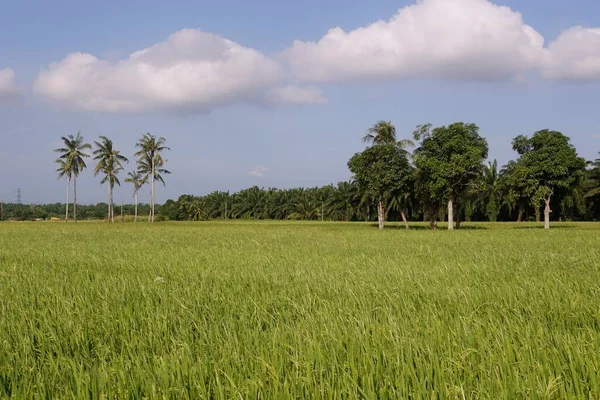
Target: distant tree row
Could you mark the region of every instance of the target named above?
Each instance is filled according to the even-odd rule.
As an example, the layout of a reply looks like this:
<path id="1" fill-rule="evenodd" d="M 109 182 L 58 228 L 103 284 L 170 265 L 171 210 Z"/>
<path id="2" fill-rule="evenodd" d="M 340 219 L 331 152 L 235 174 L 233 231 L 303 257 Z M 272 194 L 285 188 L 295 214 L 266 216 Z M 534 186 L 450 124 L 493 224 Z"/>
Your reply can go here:
<path id="1" fill-rule="evenodd" d="M 354 175 L 352 181 L 318 188 L 277 190 L 254 187 L 234 193 L 216 192 L 203 196 L 182 195 L 177 201 L 169 200 L 162 206 L 161 213 L 165 218 L 174 220 L 241 219 L 289 219 L 349 221 L 354 220 L 377 220 L 382 230 L 386 220 L 402 220 L 408 229 L 410 220 L 429 221 L 431 227 L 435 229 L 439 220 L 447 220 L 449 229 L 459 228 L 462 221 L 504 221 L 541 220 L 542 210 L 546 229 L 552 220 L 600 220 L 600 158 L 590 163 L 578 156 L 568 137 L 557 131 L 545 130 L 535 132 L 531 137 L 517 136 L 512 144 L 519 157 L 499 170 L 496 161 L 487 162 L 488 145 L 475 124 L 460 123 L 434 128 L 429 124 L 419 126 L 413 134 L 416 145 L 410 140 L 397 140 L 395 127 L 390 122 L 380 121 L 369 129 L 363 140 L 370 146 L 353 156 L 347 164 Z M 406 148 L 416 147 L 412 154 Z"/>
<path id="2" fill-rule="evenodd" d="M 98 141 L 94 141 L 94 147 L 90 144 L 85 142 L 82 135 L 78 132 L 76 136 L 70 135 L 61 138 L 64 146 L 54 150 L 61 155 L 54 161 L 60 166 L 57 170 L 59 178 L 65 178 L 67 182 L 67 190 L 65 208 L 65 223 L 69 218 L 69 200 L 72 180 L 73 184 L 73 220 L 77 222 L 77 179 L 82 171 L 87 168 L 85 160 L 91 156 L 87 152 L 93 149 L 92 156 L 97 163 L 94 169 L 94 176 L 101 175 L 100 184 L 107 184 L 108 192 L 108 200 L 106 213 L 108 222 L 114 222 L 114 216 L 113 193 L 115 185 L 120 186 L 119 173 L 124 170 L 123 164 L 130 161 L 115 148 L 112 141 L 104 136 L 100 136 Z M 148 222 L 154 222 L 156 209 L 155 200 L 155 182 L 165 183 L 163 176 L 171 173 L 163 167 L 166 161 L 162 156 L 162 152 L 170 149 L 165 146 L 165 139 L 146 132 L 135 145 L 139 149 L 134 155 L 137 159 L 137 169 L 128 173 L 125 181 L 133 184 L 133 195 L 135 203 L 134 212 L 136 221 L 138 214 L 138 195 L 140 190 L 145 184 L 150 183 L 150 205 L 148 213 Z"/>
<path id="3" fill-rule="evenodd" d="M 0 220 L 33 220 L 40 219 L 44 220 L 48 219 L 57 218 L 64 220 L 65 207 L 65 203 L 43 204 L 31 204 L 5 203 L 0 206 Z M 83 205 L 79 204 L 77 207 L 77 216 L 79 220 L 93 220 L 106 219 L 108 212 L 108 203 L 99 203 L 92 205 Z M 135 204 L 121 204 L 116 207 L 117 216 L 122 213 L 126 218 L 134 215 L 136 206 Z M 137 204 L 139 214 L 150 214 L 150 204 Z M 161 208 L 157 206 L 158 211 Z"/>
<path id="4" fill-rule="evenodd" d="M 288 219 L 344 221 L 377 221 L 382 230 L 386 221 L 403 221 L 408 229 L 410 221 L 428 221 L 431 228 L 436 229 L 438 221 L 449 221 L 448 229 L 460 228 L 462 221 L 540 221 L 543 215 L 546 229 L 552 220 L 600 220 L 600 159 L 586 161 L 577 154 L 568 137 L 557 131 L 541 130 L 530 136 L 516 136 L 511 143 L 518 157 L 500 169 L 495 160 L 487 163 L 488 145 L 475 124 L 459 123 L 434 128 L 429 124 L 418 126 L 411 140 L 397 138 L 394 124 L 382 120 L 368 130 L 363 139 L 368 148 L 349 159 L 348 166 L 354 177 L 349 181 L 317 188 L 273 189 L 254 187 L 231 194 L 227 192 L 214 192 L 204 196 L 183 195 L 177 200 L 169 200 L 160 208 L 155 203 L 155 181 L 165 184 L 163 176 L 169 174 L 162 153 L 167 150 L 164 138 L 146 134 L 136 143 L 137 169 L 128 173 L 125 181 L 133 184 L 134 204 L 124 206 L 125 215 L 148 213 L 148 221 L 155 221 L 155 216 L 170 220 L 249 219 Z M 73 218 L 98 219 L 108 215 L 108 221 L 114 221 L 113 188 L 120 185 L 118 177 L 128 159 L 115 149 L 111 140 L 103 136 L 91 146 L 79 134 L 61 138 L 65 146 L 55 150 L 61 154 L 57 160 L 59 177 L 67 178 L 67 204 L 30 205 L 4 204 L 0 210 L 0 219 L 24 219 L 57 217 L 59 207 L 64 207 L 65 221 L 69 215 L 69 192 L 73 181 Z M 93 171 L 108 188 L 108 202 L 92 206 L 78 206 L 76 199 L 77 178 L 87 166 L 85 160 L 92 156 L 97 163 Z M 151 185 L 149 204 L 138 207 L 138 193 L 147 182 Z"/>

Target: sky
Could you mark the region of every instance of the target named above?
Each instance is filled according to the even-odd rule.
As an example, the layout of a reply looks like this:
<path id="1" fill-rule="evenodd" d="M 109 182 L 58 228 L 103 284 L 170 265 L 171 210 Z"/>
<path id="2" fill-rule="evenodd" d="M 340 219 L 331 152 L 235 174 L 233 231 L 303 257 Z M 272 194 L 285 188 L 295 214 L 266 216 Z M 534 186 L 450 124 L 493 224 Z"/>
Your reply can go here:
<path id="1" fill-rule="evenodd" d="M 134 143 L 146 131 L 167 138 L 168 186 L 157 188 L 157 202 L 187 194 L 205 194 L 216 190 L 233 191 L 253 186 L 286 188 L 318 186 L 350 179 L 347 160 L 365 147 L 361 139 L 367 129 L 381 119 L 394 122 L 399 138 L 409 138 L 416 125 L 430 122 L 439 127 L 458 121 L 475 122 L 490 145 L 490 157 L 502 164 L 515 157 L 510 144 L 513 137 L 547 128 L 568 134 L 580 155 L 590 160 L 600 153 L 600 3 L 596 0 L 377 0 L 305 0 L 301 2 L 269 0 L 165 1 L 145 0 L 89 2 L 72 1 L 46 2 L 0 0 L 0 201 L 13 202 L 20 187 L 24 203 L 64 202 L 67 182 L 57 179 L 54 148 L 60 146 L 60 137 L 80 132 L 89 143 L 104 134 L 131 160 L 122 174 L 135 168 Z M 90 159 L 78 182 L 79 203 L 105 202 L 106 189 L 93 174 L 94 161 Z M 131 202 L 132 187 L 124 183 L 115 192 L 115 202 Z M 141 191 L 141 202 L 149 196 Z"/>

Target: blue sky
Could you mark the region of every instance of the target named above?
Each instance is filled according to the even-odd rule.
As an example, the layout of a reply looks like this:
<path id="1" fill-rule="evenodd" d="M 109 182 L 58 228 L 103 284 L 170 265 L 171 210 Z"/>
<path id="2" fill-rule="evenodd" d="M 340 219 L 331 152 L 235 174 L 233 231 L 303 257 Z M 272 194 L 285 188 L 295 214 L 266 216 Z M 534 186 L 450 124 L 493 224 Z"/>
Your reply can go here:
<path id="1" fill-rule="evenodd" d="M 225 0 L 217 2 L 183 1 L 172 4 L 163 1 L 95 2 L 3 2 L 0 22 L 0 200 L 12 202 L 19 187 L 26 202 L 64 202 L 64 182 L 56 180 L 53 149 L 61 136 L 79 131 L 90 141 L 102 134 L 112 138 L 125 155 L 132 157 L 134 141 L 146 131 L 165 136 L 172 150 L 167 157 L 172 174 L 157 195 L 158 202 L 185 193 L 201 194 L 216 190 L 236 190 L 254 185 L 269 187 L 317 186 L 349 179 L 346 161 L 363 147 L 361 135 L 380 118 L 394 122 L 401 137 L 409 137 L 415 125 L 428 122 L 438 125 L 459 121 L 477 122 L 490 145 L 490 156 L 504 163 L 515 156 L 510 147 L 512 137 L 548 127 L 569 134 L 581 155 L 591 160 L 600 150 L 599 105 L 600 77 L 600 3 L 590 0 L 530 0 L 526 1 L 448 0 L 353 2 L 339 0 L 298 2 Z M 78 201 L 85 203 L 104 201 L 106 190 L 88 169 L 78 184 Z M 115 193 L 115 202 L 131 201 L 131 188 L 125 184 Z M 150 49 L 131 58 L 132 52 Z"/>

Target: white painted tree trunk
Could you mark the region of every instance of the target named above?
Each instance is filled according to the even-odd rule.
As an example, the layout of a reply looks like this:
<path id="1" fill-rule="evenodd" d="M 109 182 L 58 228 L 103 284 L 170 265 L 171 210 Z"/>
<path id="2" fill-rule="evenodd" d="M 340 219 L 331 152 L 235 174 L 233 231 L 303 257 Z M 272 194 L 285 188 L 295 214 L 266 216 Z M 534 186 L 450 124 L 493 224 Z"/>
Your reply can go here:
<path id="1" fill-rule="evenodd" d="M 68 178 L 67 181 L 67 188 L 66 203 L 65 218 L 65 222 L 69 221 L 68 220 L 69 212 L 69 203 L 70 185 L 70 178 Z"/>
<path id="2" fill-rule="evenodd" d="M 454 216 L 453 211 L 454 213 L 453 206 L 453 199 L 451 196 L 448 202 L 448 230 L 454 230 Z"/>
<path id="3" fill-rule="evenodd" d="M 382 230 L 384 229 L 384 224 L 385 216 L 383 203 L 380 201 L 379 200 L 377 207 L 378 213 L 378 217 L 379 229 Z"/>
<path id="4" fill-rule="evenodd" d="M 544 225 L 545 229 L 550 229 L 550 212 L 551 214 L 550 203 L 551 197 L 549 197 L 545 199 L 544 221 Z"/>

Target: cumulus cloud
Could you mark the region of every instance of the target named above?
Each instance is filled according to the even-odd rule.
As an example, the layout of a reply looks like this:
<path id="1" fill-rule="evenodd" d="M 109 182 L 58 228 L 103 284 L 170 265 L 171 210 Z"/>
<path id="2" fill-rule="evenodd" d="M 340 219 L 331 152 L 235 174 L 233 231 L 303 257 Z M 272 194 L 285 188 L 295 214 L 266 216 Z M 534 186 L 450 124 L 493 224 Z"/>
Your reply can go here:
<path id="1" fill-rule="evenodd" d="M 19 94 L 20 90 L 15 82 L 15 75 L 14 71 L 10 68 L 0 69 L 0 100 L 6 100 L 15 96 Z"/>
<path id="2" fill-rule="evenodd" d="M 378 21 L 370 25 L 347 32 L 338 27 L 331 30 L 317 42 L 294 42 L 286 55 L 295 76 L 303 80 L 316 82 L 424 76 L 457 79 L 482 80 L 494 80 L 510 78 L 538 67 L 543 52 L 544 38 L 531 27 L 525 24 L 521 15 L 507 7 L 496 5 L 487 0 L 420 0 L 415 4 L 402 8 L 389 21 Z"/>
<path id="3" fill-rule="evenodd" d="M 557 39 L 548 46 L 548 52 L 543 66 L 542 75 L 547 78 L 552 79 L 580 81 L 585 81 L 600 80 L 600 28 L 591 29 L 578 26 L 567 30 L 560 35 Z"/>
<path id="4" fill-rule="evenodd" d="M 276 103 L 281 102 L 297 104 L 320 104 L 328 102 L 326 98 L 322 93 L 321 90 L 315 87 L 303 87 L 292 85 L 282 87 L 278 87 L 270 90 L 268 94 L 268 99 L 272 102 Z"/>
<path id="5" fill-rule="evenodd" d="M 117 112 L 137 112 L 160 109 L 180 111 L 207 111 L 215 107 L 241 101 L 263 101 L 273 88 L 277 87 L 285 77 L 285 72 L 280 63 L 257 51 L 212 34 L 192 29 L 186 29 L 175 33 L 163 42 L 133 53 L 126 59 L 114 62 L 107 61 L 85 53 L 72 53 L 59 62 L 52 64 L 41 72 L 34 85 L 35 92 L 48 98 L 77 108 L 94 111 Z M 279 96 L 281 101 L 292 100 L 302 97 L 299 92 L 294 96 L 288 92 L 286 96 Z M 309 98 L 305 93 L 304 100 Z"/>
<path id="6" fill-rule="evenodd" d="M 396 79 L 416 77 L 431 77 L 445 79 L 478 80 L 500 80 L 517 78 L 529 73 L 539 73 L 546 79 L 585 81 L 600 80 L 600 28 L 574 27 L 564 32 L 545 48 L 543 37 L 533 28 L 524 22 L 521 14 L 504 6 L 498 6 L 488 0 L 418 0 L 416 4 L 402 8 L 389 20 L 381 21 L 347 32 L 338 27 L 331 30 L 317 42 L 296 41 L 284 54 L 294 76 L 302 81 L 323 82 L 361 80 Z"/>
<path id="7" fill-rule="evenodd" d="M 262 178 L 268 171 L 269 170 L 265 167 L 263 166 L 260 166 L 256 167 L 249 172 L 249 176 L 252 176 Z"/>

